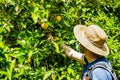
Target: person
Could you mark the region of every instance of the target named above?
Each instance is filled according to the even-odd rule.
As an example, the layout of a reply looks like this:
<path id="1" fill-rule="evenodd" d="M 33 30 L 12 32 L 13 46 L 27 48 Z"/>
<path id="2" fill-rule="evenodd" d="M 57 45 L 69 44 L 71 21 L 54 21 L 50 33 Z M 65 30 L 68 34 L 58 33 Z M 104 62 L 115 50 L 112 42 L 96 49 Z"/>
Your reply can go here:
<path id="1" fill-rule="evenodd" d="M 107 56 L 109 53 L 109 49 L 106 43 L 107 37 L 107 36 L 104 30 L 100 27 L 96 25 L 91 25 L 87 27 L 88 26 L 82 25 L 76 25 L 74 28 L 73 32 L 74 32 L 75 37 L 80 43 L 80 48 L 81 53 L 76 51 L 69 46 L 66 46 L 65 53 L 67 57 L 72 58 L 78 61 L 79 62 L 80 62 L 84 65 L 83 70 L 82 76 L 82 80 L 89 80 L 86 75 L 90 68 L 91 67 L 97 63 L 101 62 L 110 67 L 111 67 L 110 63 L 105 56 Z M 92 74 L 92 79 L 90 80 L 113 80 L 112 76 L 109 71 L 108 71 L 105 69 L 101 67 L 98 67 L 92 71 L 91 76 Z M 115 79 L 117 80 L 117 78 Z"/>

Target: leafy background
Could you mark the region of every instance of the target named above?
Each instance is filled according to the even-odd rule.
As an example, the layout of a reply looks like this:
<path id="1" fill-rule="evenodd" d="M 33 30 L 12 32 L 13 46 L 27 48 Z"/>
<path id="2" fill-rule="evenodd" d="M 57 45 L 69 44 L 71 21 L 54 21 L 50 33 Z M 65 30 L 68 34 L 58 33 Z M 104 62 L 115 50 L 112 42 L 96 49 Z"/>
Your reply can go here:
<path id="1" fill-rule="evenodd" d="M 24 80 L 31 80 L 35 79 L 42 80 L 75 80 L 79 79 L 80 76 L 82 71 L 82 65 L 75 61 L 66 57 L 64 54 L 64 44 L 66 44 L 78 51 L 80 51 L 79 42 L 77 42 L 73 34 L 73 27 L 77 24 L 82 24 L 88 26 L 92 24 L 96 24 L 103 28 L 106 32 L 108 36 L 107 43 L 110 49 L 110 55 L 107 57 L 111 63 L 119 79 L 120 79 L 120 22 L 120 1 L 118 0 L 63 0 L 0 0 L 0 79 L 3 80 L 17 80 L 15 79 Z"/>

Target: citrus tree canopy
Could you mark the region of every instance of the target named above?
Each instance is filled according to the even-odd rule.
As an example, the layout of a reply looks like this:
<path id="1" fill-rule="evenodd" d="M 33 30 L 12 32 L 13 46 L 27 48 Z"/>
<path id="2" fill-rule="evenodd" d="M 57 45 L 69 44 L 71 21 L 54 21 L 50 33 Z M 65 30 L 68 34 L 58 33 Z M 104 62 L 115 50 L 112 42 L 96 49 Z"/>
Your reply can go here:
<path id="1" fill-rule="evenodd" d="M 80 50 L 80 44 L 75 38 L 73 34 L 73 27 L 78 24 L 82 24 L 88 26 L 92 24 L 95 24 L 99 26 L 104 29 L 108 36 L 107 43 L 110 49 L 110 55 L 107 57 L 110 61 L 119 79 L 120 79 L 120 1 L 118 0 L 64 0 L 0 0 L 0 79 L 3 80 L 37 80 L 75 80 L 79 79 L 80 76 L 82 72 L 82 65 L 79 63 L 66 57 L 64 53 L 65 53 L 65 47 L 63 46 L 67 45 L 70 46 L 79 52 Z"/>

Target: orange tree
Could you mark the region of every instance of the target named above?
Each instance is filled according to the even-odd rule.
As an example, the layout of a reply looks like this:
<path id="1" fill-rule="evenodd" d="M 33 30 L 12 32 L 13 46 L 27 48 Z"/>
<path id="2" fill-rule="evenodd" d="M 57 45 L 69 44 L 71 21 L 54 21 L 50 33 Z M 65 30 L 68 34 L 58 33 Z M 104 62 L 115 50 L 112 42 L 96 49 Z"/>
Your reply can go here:
<path id="1" fill-rule="evenodd" d="M 73 80 L 78 79 L 81 74 L 82 69 L 81 64 L 75 61 L 68 58 L 64 55 L 64 46 L 65 44 L 70 46 L 79 52 L 80 51 L 79 42 L 77 42 L 73 34 L 73 28 L 76 24 L 80 24 L 87 25 L 96 24 L 100 26 L 107 32 L 108 36 L 108 38 L 107 43 L 110 49 L 110 55 L 107 57 L 111 62 L 115 71 L 116 71 L 118 77 L 120 78 L 120 44 L 119 46 L 120 40 L 120 25 L 119 21 L 120 21 L 119 17 L 120 9 L 120 1 L 113 0 L 111 1 L 97 0 L 93 2 L 92 0 L 0 0 L 0 79 L 7 79 L 11 80 L 16 79 L 23 79 L 27 80 L 29 79 L 52 80 Z"/>

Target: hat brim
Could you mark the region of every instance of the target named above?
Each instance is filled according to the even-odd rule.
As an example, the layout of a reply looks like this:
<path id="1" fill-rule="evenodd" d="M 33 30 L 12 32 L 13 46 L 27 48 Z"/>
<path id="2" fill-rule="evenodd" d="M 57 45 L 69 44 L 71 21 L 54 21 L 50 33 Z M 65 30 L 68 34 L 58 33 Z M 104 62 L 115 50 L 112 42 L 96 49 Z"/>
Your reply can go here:
<path id="1" fill-rule="evenodd" d="M 87 38 L 84 32 L 87 27 L 83 25 L 76 25 L 74 28 L 74 34 L 76 38 L 84 47 L 93 52 L 96 54 L 103 56 L 107 56 L 109 53 L 109 49 L 106 43 L 104 44 L 102 48 L 100 48 L 91 43 Z"/>

